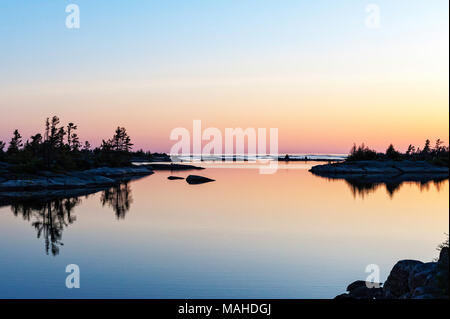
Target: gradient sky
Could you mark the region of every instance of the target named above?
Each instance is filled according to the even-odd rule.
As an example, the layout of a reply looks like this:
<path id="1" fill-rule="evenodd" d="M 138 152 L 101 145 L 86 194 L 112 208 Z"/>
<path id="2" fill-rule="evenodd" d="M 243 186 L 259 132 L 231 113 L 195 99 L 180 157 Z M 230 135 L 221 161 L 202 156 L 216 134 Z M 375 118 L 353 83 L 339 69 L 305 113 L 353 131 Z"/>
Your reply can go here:
<path id="1" fill-rule="evenodd" d="M 353 143 L 364 143 L 381 151 L 391 142 L 403 151 L 409 143 L 419 145 L 427 138 L 449 140 L 449 5 L 447 0 L 346 0 L 342 1 L 260 0 L 121 1 L 117 0 L 28 1 L 20 0 L 1 0 L 0 8 L 0 140 L 9 141 L 13 129 L 18 128 L 25 138 L 42 129 L 45 118 L 56 113 L 64 123 L 72 121 L 78 124 L 80 137 L 97 147 L 102 138 L 110 137 L 117 125 L 126 126 L 137 148 L 168 152 L 174 142 L 169 140 L 171 129 L 182 126 L 192 130 L 192 120 L 201 119 L 204 127 L 279 128 L 279 152 L 347 153 Z M 77 30 L 65 28 L 65 6 L 70 3 L 79 4 L 81 16 L 81 28 Z M 367 29 L 365 6 L 370 3 L 378 4 L 381 11 L 381 28 Z"/>

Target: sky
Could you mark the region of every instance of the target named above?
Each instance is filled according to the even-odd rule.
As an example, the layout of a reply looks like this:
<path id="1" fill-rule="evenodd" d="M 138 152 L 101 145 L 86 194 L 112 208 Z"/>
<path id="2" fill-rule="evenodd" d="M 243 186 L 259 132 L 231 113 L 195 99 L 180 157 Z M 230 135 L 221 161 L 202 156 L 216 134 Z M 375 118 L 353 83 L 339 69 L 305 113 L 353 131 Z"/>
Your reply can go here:
<path id="1" fill-rule="evenodd" d="M 142 0 L 70 0 L 0 0 L 0 140 L 9 141 L 16 127 L 25 138 L 43 130 L 45 117 L 58 115 L 63 123 L 77 123 L 80 138 L 97 147 L 102 140 L 111 137 L 116 126 L 126 127 L 136 148 L 167 153 L 175 142 L 169 139 L 172 129 L 182 126 L 192 132 L 193 120 L 201 120 L 203 128 L 215 127 L 224 132 L 225 128 L 278 128 L 279 153 L 347 153 L 354 143 L 363 143 L 382 152 L 391 142 L 402 151 L 410 144 L 423 145 L 425 138 L 449 141 L 449 6 L 448 0 L 345 0 L 341 1 L 323 0 L 312 1 L 290 0 L 166 0 L 162 1 Z M 76 3 L 80 10 L 80 29 L 66 28 L 66 5 Z M 372 3 L 379 7 L 379 27 L 367 27 L 366 6 Z"/>

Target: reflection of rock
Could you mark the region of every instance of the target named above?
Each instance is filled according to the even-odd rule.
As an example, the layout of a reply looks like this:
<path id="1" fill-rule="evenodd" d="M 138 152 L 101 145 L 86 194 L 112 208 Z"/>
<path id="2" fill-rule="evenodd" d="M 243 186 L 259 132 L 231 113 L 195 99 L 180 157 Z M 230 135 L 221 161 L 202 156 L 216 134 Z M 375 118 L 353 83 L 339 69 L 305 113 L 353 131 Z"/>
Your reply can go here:
<path id="1" fill-rule="evenodd" d="M 166 179 L 173 180 L 182 180 L 185 178 L 182 177 L 174 176 L 170 176 Z"/>
<path id="2" fill-rule="evenodd" d="M 404 161 L 400 162 L 388 161 L 362 161 L 356 162 L 320 165 L 313 167 L 310 171 L 315 175 L 332 180 L 345 180 L 349 185 L 354 195 L 358 194 L 362 196 L 367 195 L 384 184 L 388 193 L 392 195 L 399 189 L 404 182 L 414 182 L 426 187 L 431 182 L 435 183 L 438 187 L 440 182 L 448 179 L 448 168 L 439 167 L 423 162 L 418 162 Z M 402 173 L 398 168 L 404 171 Z M 396 165 L 395 168 L 391 165 Z"/>
<path id="3" fill-rule="evenodd" d="M 105 187 L 98 187 L 96 188 L 68 189 L 48 190 L 22 191 L 0 192 L 0 207 L 8 205 L 13 205 L 19 202 L 28 201 L 36 201 L 40 202 L 45 201 L 50 201 L 63 199 L 71 197 L 77 197 L 86 196 L 100 191 L 105 189 Z"/>
<path id="4" fill-rule="evenodd" d="M 59 254 L 60 246 L 62 246 L 62 231 L 77 219 L 73 214 L 73 209 L 81 203 L 81 196 L 89 197 L 89 195 L 97 192 L 103 190 L 100 199 L 103 205 L 108 204 L 114 211 L 118 219 L 124 218 L 126 213 L 130 208 L 132 202 L 131 189 L 127 182 L 107 189 L 102 188 L 82 189 L 72 189 L 28 191 L 4 193 L 0 193 L 0 206 L 10 205 L 12 211 L 15 216 L 22 216 L 24 220 L 31 222 L 32 226 L 36 229 L 38 238 L 43 238 L 45 242 L 45 251 L 55 256 Z"/>
<path id="5" fill-rule="evenodd" d="M 201 176 L 195 175 L 189 175 L 186 179 L 187 183 L 192 184 L 200 184 L 215 181 L 215 180 Z"/>

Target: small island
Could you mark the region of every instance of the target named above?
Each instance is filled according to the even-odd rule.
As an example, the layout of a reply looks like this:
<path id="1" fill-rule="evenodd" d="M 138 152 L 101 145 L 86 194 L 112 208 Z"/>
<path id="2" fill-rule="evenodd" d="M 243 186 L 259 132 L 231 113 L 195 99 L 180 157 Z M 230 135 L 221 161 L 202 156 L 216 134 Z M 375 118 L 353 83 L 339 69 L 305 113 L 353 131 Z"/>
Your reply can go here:
<path id="1" fill-rule="evenodd" d="M 60 119 L 56 116 L 46 119 L 44 134 L 38 133 L 32 136 L 24 142 L 22 137 L 18 130 L 14 130 L 13 135 L 6 150 L 6 143 L 0 140 L 0 190 L 3 197 L 16 197 L 33 196 L 32 192 L 47 190 L 69 190 L 84 189 L 88 191 L 121 183 L 144 176 L 151 175 L 156 170 L 169 170 L 173 171 L 186 170 L 197 170 L 203 168 L 190 165 L 169 163 L 171 158 L 167 154 L 146 152 L 142 150 L 133 153 L 131 139 L 124 127 L 117 127 L 111 139 L 103 140 L 99 147 L 92 148 L 88 141 L 81 143 L 77 133 L 77 126 L 71 122 L 64 126 L 60 125 Z"/>
<path id="2" fill-rule="evenodd" d="M 387 149 L 385 153 L 378 153 L 363 144 L 357 148 L 355 144 L 345 161 L 315 166 L 309 170 L 316 175 L 329 178 L 356 179 L 366 180 L 372 182 L 407 181 L 424 181 L 448 178 L 449 172 L 449 148 L 443 145 L 442 141 L 438 139 L 433 149 L 429 140 L 426 141 L 423 149 L 416 148 L 410 144 L 406 153 L 402 153 L 396 150 L 392 144 Z"/>

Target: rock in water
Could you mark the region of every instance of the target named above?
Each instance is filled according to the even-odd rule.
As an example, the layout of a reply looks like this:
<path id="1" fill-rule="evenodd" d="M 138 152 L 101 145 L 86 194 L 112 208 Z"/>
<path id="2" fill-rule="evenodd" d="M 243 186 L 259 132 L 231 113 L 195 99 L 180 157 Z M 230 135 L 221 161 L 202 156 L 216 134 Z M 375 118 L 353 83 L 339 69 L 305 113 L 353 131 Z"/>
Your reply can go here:
<path id="1" fill-rule="evenodd" d="M 346 291 L 350 292 L 355 289 L 359 287 L 376 288 L 380 288 L 382 284 L 383 283 L 377 283 L 369 282 L 361 280 L 357 280 L 349 285 L 346 290 Z"/>
<path id="2" fill-rule="evenodd" d="M 438 262 L 438 268 L 443 270 L 447 270 L 448 272 L 449 266 L 449 247 L 443 247 L 441 250 Z"/>
<path id="3" fill-rule="evenodd" d="M 430 262 L 421 264 L 415 266 L 409 276 L 408 281 L 408 285 L 411 293 L 417 288 L 422 287 L 429 286 L 432 282 L 436 275 L 437 263 L 433 262 Z"/>
<path id="4" fill-rule="evenodd" d="M 180 180 L 185 179 L 183 177 L 175 176 L 170 176 L 166 179 L 173 180 Z"/>
<path id="5" fill-rule="evenodd" d="M 397 262 L 391 271 L 384 285 L 384 293 L 387 298 L 398 298 L 410 292 L 408 280 L 410 275 L 413 271 L 416 266 L 424 264 L 422 262 L 414 260 L 402 260 Z"/>
<path id="6" fill-rule="evenodd" d="M 414 260 L 402 260 L 396 263 L 390 273 L 388 278 L 385 283 L 383 288 L 380 287 L 381 284 L 377 284 L 376 288 L 369 288 L 366 282 L 361 280 L 356 281 L 350 284 L 347 288 L 348 293 L 339 295 L 334 299 L 432 299 L 448 299 L 449 291 L 449 247 L 442 247 L 438 262 L 429 262 L 425 263 Z"/>
<path id="7" fill-rule="evenodd" d="M 215 181 L 215 180 L 206 177 L 195 175 L 189 175 L 186 179 L 186 180 L 188 184 L 200 184 Z"/>
<path id="8" fill-rule="evenodd" d="M 449 291 L 449 247 L 443 247 L 440 253 L 440 255 L 439 259 L 437 263 L 437 268 L 438 272 L 436 277 L 438 286 L 447 297 L 448 299 Z"/>

